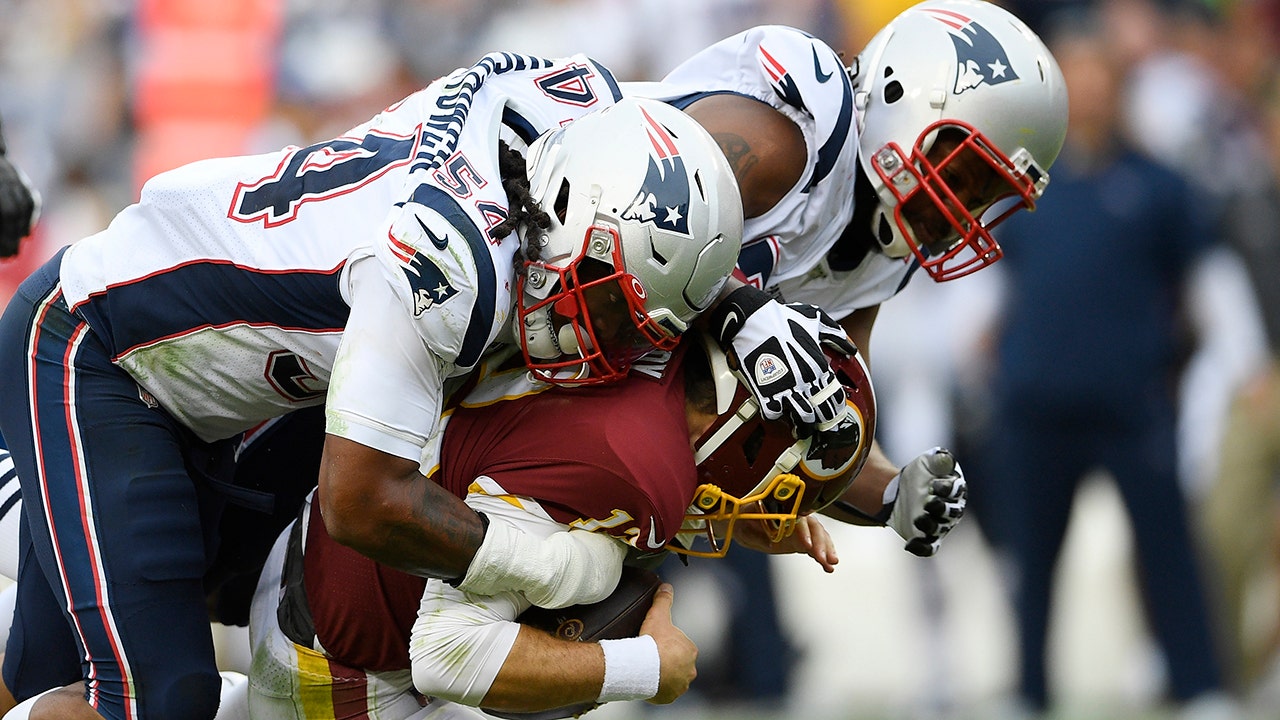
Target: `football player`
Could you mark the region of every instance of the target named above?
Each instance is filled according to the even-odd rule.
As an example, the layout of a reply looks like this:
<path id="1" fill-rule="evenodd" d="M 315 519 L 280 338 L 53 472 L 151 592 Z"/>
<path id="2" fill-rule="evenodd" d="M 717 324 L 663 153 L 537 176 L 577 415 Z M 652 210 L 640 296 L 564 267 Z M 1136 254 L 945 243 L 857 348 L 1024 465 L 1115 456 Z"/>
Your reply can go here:
<path id="1" fill-rule="evenodd" d="M 213 718 L 220 693 L 201 577 L 216 548 L 218 516 L 227 502 L 269 508 L 271 496 L 230 485 L 232 438 L 263 420 L 324 402 L 328 432 L 319 477 L 328 529 L 340 541 L 405 570 L 455 580 L 472 592 L 519 589 L 543 605 L 558 606 L 606 596 L 618 578 L 599 571 L 617 551 L 587 532 L 536 539 L 500 521 L 488 522 L 426 477 L 436 463 L 442 385 L 473 367 L 490 347 L 517 347 L 549 383 L 578 384 L 616 380 L 644 349 L 668 345 L 718 296 L 740 247 L 741 204 L 726 161 L 710 137 L 680 111 L 658 102 L 618 99 L 608 71 L 583 57 L 559 61 L 494 53 L 408 97 L 339 139 L 264 155 L 202 161 L 154 177 L 107 229 L 64 250 L 23 284 L 0 320 L 0 423 L 21 480 L 32 551 L 19 569 L 17 622 L 4 655 L 4 681 L 19 701 L 59 685 L 71 688 L 31 704 L 30 717 Z M 533 144 L 527 160 L 504 141 Z"/>
<path id="2" fill-rule="evenodd" d="M 17 254 L 20 241 L 30 233 L 38 218 L 40 206 L 40 198 L 27 177 L 7 156 L 7 149 L 2 129 L 0 132 L 0 258 L 9 257 Z"/>
<path id="3" fill-rule="evenodd" d="M 1002 257 L 990 229 L 1018 209 L 1032 209 L 1049 182 L 1047 170 L 1060 152 L 1066 130 L 1066 90 L 1057 63 L 1038 37 L 1008 11 L 981 0 L 930 0 L 906 9 L 877 34 L 848 66 L 829 46 L 801 31 L 781 26 L 756 27 L 716 43 L 682 63 L 659 83 L 622 83 L 624 94 L 663 99 L 685 110 L 714 135 L 733 167 L 744 202 L 745 236 L 736 276 L 747 282 L 718 309 L 711 327 L 731 332 L 737 326 L 720 316 L 764 303 L 770 295 L 818 306 L 837 319 L 870 364 L 870 336 L 880 304 L 898 293 L 920 268 L 936 281 L 947 281 L 977 271 Z M 850 496 L 827 509 L 830 516 L 859 524 L 888 522 L 879 492 L 924 492 L 908 501 L 926 505 L 931 473 L 960 471 L 931 450 L 899 469 L 877 448 Z M 938 550 L 945 527 L 894 525 L 912 553 L 930 556 Z M 741 339 L 731 340 L 749 379 L 773 377 L 766 370 L 776 353 L 739 346 Z"/>
<path id="4" fill-rule="evenodd" d="M 653 353 L 626 382 L 589 391 L 543 391 L 521 364 L 496 373 L 486 364 L 465 401 L 446 411 L 442 463 L 434 479 L 490 517 L 503 518 L 538 536 L 570 527 L 607 533 L 624 542 L 636 558 L 658 554 L 683 530 L 675 547 L 694 555 L 722 555 L 734 538 L 769 552 L 807 552 L 830 571 L 838 559 L 823 528 L 808 514 L 840 495 L 864 462 L 874 433 L 875 399 L 863 365 L 856 357 L 835 361 L 859 432 L 853 449 L 816 446 L 812 437 L 796 441 L 788 424 L 762 421 L 759 405 L 728 368 L 722 352 L 710 346 L 686 362 L 683 343 L 674 353 Z M 637 652 L 625 643 L 609 646 L 610 656 L 652 658 L 655 677 L 644 677 L 644 692 L 605 687 L 603 651 L 557 640 L 509 622 L 530 603 L 518 593 L 486 597 L 461 592 L 378 564 L 333 541 L 316 506 L 308 504 L 294 534 L 283 533 L 260 584 L 253 617 L 254 660 L 252 717 L 337 717 L 368 712 L 379 717 L 406 717 L 419 711 L 420 697 L 414 690 L 414 666 L 421 692 L 498 709 L 534 710 L 571 703 L 640 698 L 667 703 L 686 690 L 693 673 L 694 647 L 669 621 L 670 594 L 660 593 Z M 299 441 L 309 442 L 317 410 L 302 410 L 282 427 L 300 429 L 298 434 L 272 435 L 279 427 L 253 433 L 237 465 L 238 474 L 273 475 L 292 471 L 263 458 L 281 443 L 288 459 Z M 442 675 L 441 655 L 460 642 L 482 656 L 486 683 L 464 687 Z M 417 644 L 411 667 L 408 639 L 424 592 L 439 607 L 416 625 L 437 644 Z M 429 711 L 434 719 L 468 711 L 436 701 Z M 228 704 L 217 717 L 243 717 L 247 710 Z M 695 549 L 701 536 L 711 539 L 707 550 Z M 11 531 L 4 544 L 19 545 Z M 561 432 L 545 432 L 552 421 Z"/>
<path id="5" fill-rule="evenodd" d="M 624 382 L 586 392 L 534 391 L 523 370 L 481 371 L 484 376 L 457 407 L 447 411 L 440 472 L 432 478 L 488 517 L 503 517 L 537 537 L 574 527 L 613 537 L 639 562 L 673 550 L 721 556 L 734 538 L 755 538 L 751 546 L 768 552 L 807 552 L 830 572 L 837 559 L 829 538 L 811 513 L 843 494 L 869 452 L 875 417 L 874 395 L 858 357 L 835 359 L 858 439 L 851 447 L 825 448 L 811 438 L 796 441 L 787 423 L 763 420 L 757 404 L 713 344 L 688 340 L 670 354 L 653 354 Z M 532 712 L 578 704 L 636 699 L 667 703 L 684 692 L 693 676 L 695 648 L 669 621 L 670 596 L 661 595 L 639 637 L 588 644 L 559 639 L 515 622 L 531 603 L 517 591 L 482 596 L 383 566 L 332 541 L 317 505 L 310 505 L 274 548 L 255 595 L 251 633 L 253 643 L 249 713 L 253 718 L 473 717 L 471 710 L 444 707 L 447 701 L 505 712 Z M 694 538 L 711 537 L 705 547 Z"/>

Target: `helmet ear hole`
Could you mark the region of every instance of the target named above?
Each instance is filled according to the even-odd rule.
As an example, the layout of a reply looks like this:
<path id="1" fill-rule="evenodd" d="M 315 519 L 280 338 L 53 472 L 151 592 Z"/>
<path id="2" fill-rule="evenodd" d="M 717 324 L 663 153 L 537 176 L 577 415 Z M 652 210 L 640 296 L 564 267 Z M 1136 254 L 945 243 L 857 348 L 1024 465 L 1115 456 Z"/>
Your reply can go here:
<path id="1" fill-rule="evenodd" d="M 902 99 L 905 94 L 904 88 L 900 82 L 895 80 L 889 82 L 885 85 L 883 95 L 884 99 L 887 104 L 892 104 Z"/>
<path id="2" fill-rule="evenodd" d="M 880 214 L 878 219 L 877 234 L 877 238 L 881 245 L 887 247 L 891 245 L 895 239 L 891 222 L 887 214 Z"/>
<path id="3" fill-rule="evenodd" d="M 661 253 L 656 244 L 651 239 L 650 243 L 653 259 L 661 266 L 665 267 L 669 264 L 669 260 Z"/>
<path id="4" fill-rule="evenodd" d="M 566 222 L 568 201 L 570 188 L 568 178 L 562 180 L 553 208 L 554 214 L 562 225 Z"/>

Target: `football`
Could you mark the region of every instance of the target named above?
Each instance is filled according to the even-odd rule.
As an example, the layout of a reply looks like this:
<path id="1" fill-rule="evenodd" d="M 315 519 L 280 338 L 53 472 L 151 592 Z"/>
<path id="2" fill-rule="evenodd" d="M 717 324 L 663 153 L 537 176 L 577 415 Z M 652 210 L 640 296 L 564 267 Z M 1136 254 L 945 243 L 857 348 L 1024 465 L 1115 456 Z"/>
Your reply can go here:
<path id="1" fill-rule="evenodd" d="M 516 618 L 521 623 L 546 631 L 564 640 L 584 642 L 632 637 L 637 636 L 662 579 L 652 570 L 624 566 L 617 588 L 609 597 L 597 603 L 573 606 L 554 610 L 532 607 Z M 484 709 L 487 714 L 512 720 L 554 720 L 579 716 L 598 706 L 595 702 L 585 702 L 542 711 L 515 712 Z"/>

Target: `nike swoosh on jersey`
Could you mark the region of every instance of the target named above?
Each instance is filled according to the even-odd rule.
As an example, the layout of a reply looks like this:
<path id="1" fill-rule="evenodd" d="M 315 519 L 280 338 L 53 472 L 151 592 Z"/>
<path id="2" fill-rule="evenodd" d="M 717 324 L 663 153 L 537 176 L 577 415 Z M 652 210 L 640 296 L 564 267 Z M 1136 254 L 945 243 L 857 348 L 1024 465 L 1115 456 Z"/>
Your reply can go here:
<path id="1" fill-rule="evenodd" d="M 448 244 L 448 234 L 443 237 L 437 235 L 419 218 L 415 216 L 415 219 L 426 234 L 433 245 L 438 249 L 442 250 L 446 248 Z"/>
<path id="2" fill-rule="evenodd" d="M 649 527 L 648 548 L 655 549 L 662 547 L 664 543 L 657 538 L 654 518 L 650 515 L 649 522 Z"/>
<path id="3" fill-rule="evenodd" d="M 816 48 L 811 47 L 814 65 L 815 75 L 819 83 L 827 83 L 834 74 L 833 72 L 823 72 L 818 55 L 817 56 Z"/>

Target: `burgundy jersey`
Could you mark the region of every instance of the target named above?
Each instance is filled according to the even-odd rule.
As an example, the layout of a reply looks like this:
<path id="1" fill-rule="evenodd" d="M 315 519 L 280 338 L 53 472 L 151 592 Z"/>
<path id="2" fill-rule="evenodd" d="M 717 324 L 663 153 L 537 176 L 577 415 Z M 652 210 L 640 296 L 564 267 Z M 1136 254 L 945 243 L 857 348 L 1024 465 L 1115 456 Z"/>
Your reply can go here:
<path id="1" fill-rule="evenodd" d="M 455 409 L 448 421 L 442 447 L 442 465 L 434 480 L 463 498 L 478 476 L 490 476 L 509 495 L 536 500 L 555 521 L 575 527 L 605 531 L 644 550 L 661 548 L 678 531 L 697 482 L 686 417 L 681 348 L 650 375 L 639 366 L 621 383 L 596 388 L 552 389 L 499 402 Z M 333 660 L 352 667 L 382 671 L 410 668 L 408 642 L 426 580 L 382 566 L 335 541 L 326 533 L 317 502 L 312 502 L 304 562 L 304 584 L 318 642 Z"/>
<path id="2" fill-rule="evenodd" d="M 483 474 L 493 479 L 509 495 L 535 499 L 553 520 L 572 527 L 607 532 L 644 551 L 660 549 L 677 533 L 698 481 L 688 435 L 681 349 L 650 376 L 637 367 L 622 384 L 550 390 L 504 402 L 456 409 L 449 419 L 442 448 L 443 461 L 437 481 L 463 498 L 475 479 Z"/>
<path id="3" fill-rule="evenodd" d="M 409 638 L 426 582 L 425 578 L 401 572 L 380 564 L 333 540 L 326 531 L 319 509 L 319 501 L 310 504 L 310 517 L 304 557 L 304 584 L 317 640 L 326 653 L 334 660 L 350 667 L 373 671 L 405 670 L 410 668 Z"/>

